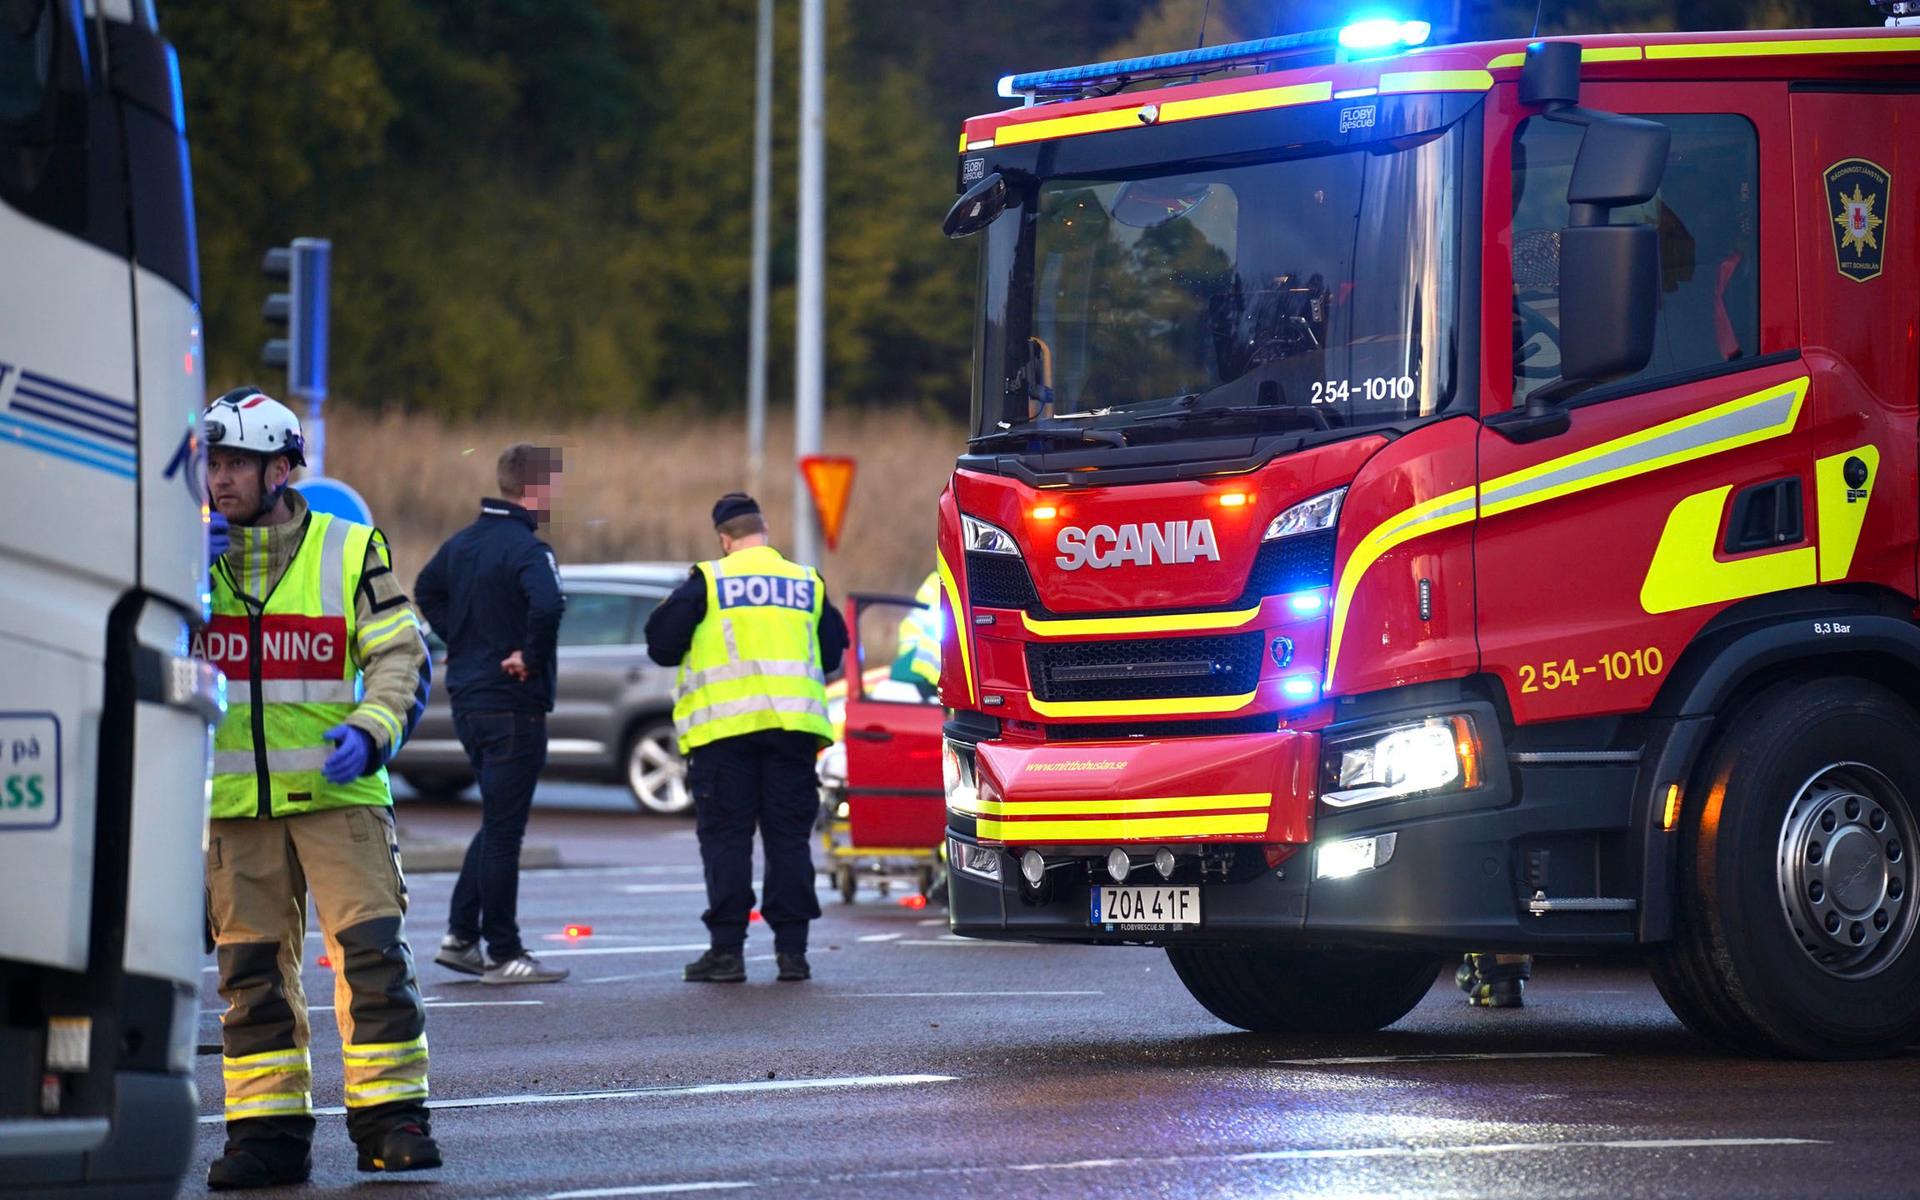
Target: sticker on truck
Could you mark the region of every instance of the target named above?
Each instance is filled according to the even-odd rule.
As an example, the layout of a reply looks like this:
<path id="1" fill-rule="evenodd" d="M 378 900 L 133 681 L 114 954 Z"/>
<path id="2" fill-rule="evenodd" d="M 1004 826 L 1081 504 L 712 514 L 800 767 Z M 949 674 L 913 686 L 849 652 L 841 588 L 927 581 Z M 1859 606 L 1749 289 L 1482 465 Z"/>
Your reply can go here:
<path id="1" fill-rule="evenodd" d="M 44 830 L 57 826 L 61 817 L 60 726 L 57 716 L 49 712 L 0 712 L 0 833 L 22 830 Z"/>

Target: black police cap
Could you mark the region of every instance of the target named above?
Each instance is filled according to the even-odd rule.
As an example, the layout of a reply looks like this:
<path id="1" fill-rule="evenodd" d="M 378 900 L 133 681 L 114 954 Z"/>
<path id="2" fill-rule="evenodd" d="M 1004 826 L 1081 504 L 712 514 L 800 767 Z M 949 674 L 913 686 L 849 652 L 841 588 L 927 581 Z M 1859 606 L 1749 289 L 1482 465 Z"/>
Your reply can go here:
<path id="1" fill-rule="evenodd" d="M 757 502 L 750 496 L 742 492 L 733 492 L 727 494 L 715 503 L 712 512 L 713 522 L 716 529 L 737 517 L 760 514 L 761 510 Z"/>

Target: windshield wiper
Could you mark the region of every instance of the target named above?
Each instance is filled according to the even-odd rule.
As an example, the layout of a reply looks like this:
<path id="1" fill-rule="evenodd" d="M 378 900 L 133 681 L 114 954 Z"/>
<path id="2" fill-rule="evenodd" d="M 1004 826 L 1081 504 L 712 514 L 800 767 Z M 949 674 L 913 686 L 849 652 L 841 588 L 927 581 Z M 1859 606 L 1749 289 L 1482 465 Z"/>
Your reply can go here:
<path id="1" fill-rule="evenodd" d="M 1043 439 L 1082 444 L 1095 444 L 1122 448 L 1126 444 L 1124 436 L 1116 430 L 1092 428 L 1055 421 L 1037 421 L 1001 429 L 973 437 L 968 440 L 969 449 L 980 449 L 1018 443 L 1034 439 Z"/>
<path id="2" fill-rule="evenodd" d="M 1209 408 L 1203 407 L 1190 407 L 1176 412 L 1155 414 L 1141 420 L 1140 424 L 1161 423 L 1174 425 L 1226 423 L 1246 419 L 1258 419 L 1270 416 L 1284 416 L 1304 421 L 1317 431 L 1331 428 L 1324 412 L 1312 406 L 1294 403 L 1245 405 Z"/>

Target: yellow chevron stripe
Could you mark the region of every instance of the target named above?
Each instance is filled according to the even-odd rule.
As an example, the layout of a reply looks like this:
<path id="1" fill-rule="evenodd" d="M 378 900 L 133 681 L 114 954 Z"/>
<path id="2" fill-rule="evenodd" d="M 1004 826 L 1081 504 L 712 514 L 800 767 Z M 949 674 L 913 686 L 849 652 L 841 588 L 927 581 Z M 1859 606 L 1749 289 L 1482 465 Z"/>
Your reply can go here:
<path id="1" fill-rule="evenodd" d="M 972 634 L 952 571 L 943 553 L 936 551 L 936 567 L 942 589 L 946 596 L 955 624 L 955 639 L 959 646 L 969 702 L 976 703 L 978 699 L 977 688 L 971 664 L 970 649 Z"/>
<path id="2" fill-rule="evenodd" d="M 1137 700 L 1053 702 L 1032 698 L 1029 703 L 1036 713 L 1049 717 L 1086 717 L 1196 715 L 1234 712 L 1253 703 L 1258 694 L 1257 690 L 1238 695 Z"/>
<path id="3" fill-rule="evenodd" d="M 1229 835 L 1257 835 L 1266 832 L 1269 816 L 1265 810 L 1251 813 L 1205 816 L 1130 818 L 1103 820 L 1066 821 L 981 819 L 977 824 L 978 837 L 996 841 L 1045 842 L 1074 842 L 1161 838 L 1192 838 Z"/>
<path id="4" fill-rule="evenodd" d="M 1254 621 L 1262 612 L 1260 605 L 1248 609 L 1226 612 L 1180 613 L 1130 617 L 1035 620 L 1023 611 L 1020 617 L 1027 631 L 1038 637 L 1049 638 L 1161 632 L 1199 632 L 1240 628 Z"/>
<path id="5" fill-rule="evenodd" d="M 1197 811 L 1244 809 L 1265 809 L 1271 806 L 1272 793 L 1242 793 L 1162 798 L 1023 801 L 978 800 L 971 806 L 952 805 L 954 811 L 979 815 L 1012 817 L 1043 816 L 1106 815 L 1110 814 L 1147 815 Z"/>

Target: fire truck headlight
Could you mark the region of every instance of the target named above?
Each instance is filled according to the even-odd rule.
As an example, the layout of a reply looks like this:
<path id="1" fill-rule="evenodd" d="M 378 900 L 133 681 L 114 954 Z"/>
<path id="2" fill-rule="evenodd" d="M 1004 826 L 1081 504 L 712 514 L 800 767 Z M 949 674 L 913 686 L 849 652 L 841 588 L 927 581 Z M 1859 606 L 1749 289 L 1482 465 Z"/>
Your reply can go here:
<path id="1" fill-rule="evenodd" d="M 1347 489 L 1342 487 L 1304 501 L 1289 508 L 1274 518 L 1265 531 L 1262 541 L 1272 541 L 1330 529 L 1336 525 Z"/>
<path id="2" fill-rule="evenodd" d="M 1392 858 L 1397 842 L 1397 832 L 1375 836 L 1351 839 L 1321 844 L 1315 851 L 1315 879 L 1346 878 L 1384 865 Z"/>
<path id="3" fill-rule="evenodd" d="M 971 749 L 962 749 L 950 740 L 943 740 L 942 749 L 943 784 L 947 808 L 974 816 L 979 811 L 978 792 Z"/>
<path id="4" fill-rule="evenodd" d="M 1330 741 L 1323 761 L 1322 798 L 1329 806 L 1341 808 L 1435 792 L 1473 790 L 1481 785 L 1480 748 L 1471 718 L 1455 716 L 1371 731 L 1364 734 Z"/>
<path id="5" fill-rule="evenodd" d="M 1001 860 L 999 852 L 993 848 L 965 843 L 956 838 L 948 838 L 948 859 L 950 864 L 960 872 L 997 882 L 1002 879 Z"/>
<path id="6" fill-rule="evenodd" d="M 1016 556 L 1020 553 L 1016 542 L 1006 531 L 992 524 L 963 514 L 962 519 L 964 548 L 968 551 Z"/>

